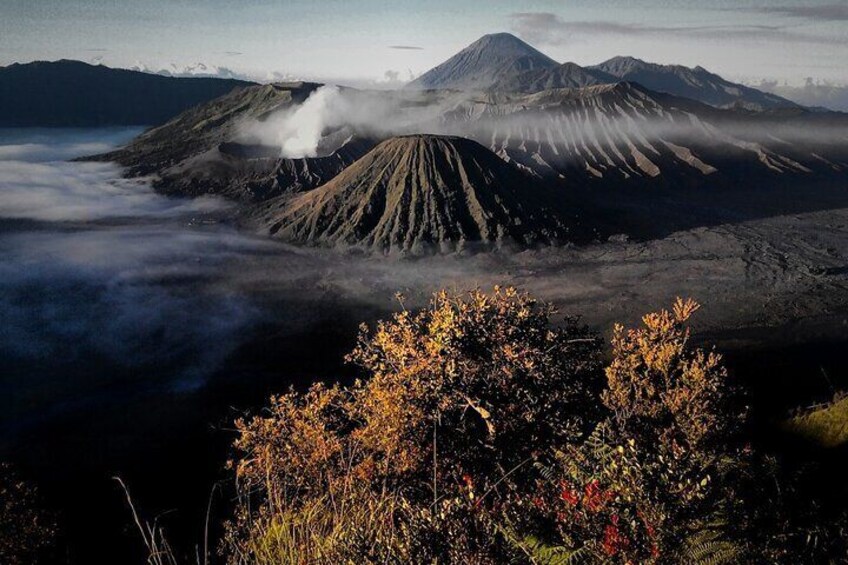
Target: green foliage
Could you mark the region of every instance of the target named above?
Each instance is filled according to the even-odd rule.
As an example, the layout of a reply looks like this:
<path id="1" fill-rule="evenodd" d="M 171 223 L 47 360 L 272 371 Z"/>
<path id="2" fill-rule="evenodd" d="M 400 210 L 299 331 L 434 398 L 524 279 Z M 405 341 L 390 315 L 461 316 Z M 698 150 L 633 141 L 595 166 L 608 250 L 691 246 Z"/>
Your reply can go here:
<path id="1" fill-rule="evenodd" d="M 531 534 L 521 536 L 511 527 L 499 526 L 498 531 L 507 541 L 511 545 L 521 551 L 522 556 L 514 561 L 521 564 L 527 560 L 536 565 L 577 565 L 584 562 L 590 557 L 586 548 L 572 549 L 561 546 L 552 545 Z"/>
<path id="2" fill-rule="evenodd" d="M 687 565 L 731 565 L 746 561 L 747 553 L 746 549 L 737 542 L 728 540 L 726 523 L 721 523 L 710 527 L 705 527 L 694 532 L 686 539 L 682 543 L 676 552 L 677 562 Z"/>

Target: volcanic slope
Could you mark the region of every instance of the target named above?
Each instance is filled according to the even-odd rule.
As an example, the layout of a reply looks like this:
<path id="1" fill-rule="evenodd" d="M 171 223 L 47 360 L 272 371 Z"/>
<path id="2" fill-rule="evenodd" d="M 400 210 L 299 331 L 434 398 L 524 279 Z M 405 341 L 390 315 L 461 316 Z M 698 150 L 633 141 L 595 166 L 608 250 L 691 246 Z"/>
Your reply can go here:
<path id="1" fill-rule="evenodd" d="M 484 36 L 467 47 L 443 63 L 432 69 L 407 85 L 408 88 L 419 89 L 485 90 L 524 72 L 542 69 L 552 69 L 560 66 L 557 62 L 511 34 L 505 33 L 498 33 Z"/>
<path id="2" fill-rule="evenodd" d="M 261 231 L 273 237 L 290 241 L 324 246 L 356 248 L 380 252 L 449 252 L 465 248 L 474 242 L 524 246 L 553 243 L 570 238 L 572 222 L 562 203 L 534 178 L 513 167 L 476 142 L 459 137 L 415 135 L 392 138 L 383 142 L 324 186 L 292 198 L 283 198 L 264 204 L 258 216 Z"/>
<path id="3" fill-rule="evenodd" d="M 201 196 L 210 194 L 248 203 L 265 201 L 286 194 L 291 194 L 313 189 L 329 181 L 373 147 L 374 141 L 350 135 L 340 139 L 329 137 L 326 150 L 316 157 L 281 158 L 279 148 L 259 145 L 246 145 L 236 142 L 225 142 L 210 150 L 161 171 L 154 184 L 160 193 L 177 196 Z"/>
<path id="4" fill-rule="evenodd" d="M 620 82 L 618 78 L 598 70 L 588 70 L 574 63 L 569 62 L 551 68 L 547 67 L 530 70 L 504 77 L 489 89 L 498 92 L 527 93 L 534 93 L 546 90 L 565 88 L 579 88 L 604 84 L 610 84 Z"/>
<path id="5" fill-rule="evenodd" d="M 115 161 L 126 167 L 128 176 L 154 175 L 154 186 L 162 193 L 179 196 L 198 196 L 211 194 L 245 202 L 256 202 L 289 193 L 312 189 L 328 181 L 374 146 L 374 142 L 343 130 L 338 131 L 320 140 L 318 157 L 283 158 L 279 147 L 244 144 L 241 139 L 244 126 L 252 121 L 260 122 L 276 112 L 286 111 L 302 104 L 321 84 L 306 82 L 292 82 L 247 87 L 186 111 L 162 126 L 146 131 L 125 148 L 93 158 Z"/>
<path id="6" fill-rule="evenodd" d="M 692 99 L 717 107 L 730 107 L 735 106 L 755 110 L 763 110 L 779 108 L 797 108 L 798 105 L 782 97 L 729 81 L 720 76 L 701 67 L 690 68 L 682 65 L 665 65 L 647 62 L 633 57 L 623 57 L 619 56 L 585 69 L 589 73 L 601 73 L 621 81 L 635 82 L 654 91 L 663 92 Z"/>
<path id="7" fill-rule="evenodd" d="M 645 181 L 673 186 L 700 184 L 709 178 L 709 183 L 737 183 L 743 179 L 760 181 L 779 176 L 808 176 L 812 173 L 843 174 L 848 170 L 848 115 L 832 114 L 825 123 L 817 114 L 797 110 L 787 117 L 719 109 L 695 101 L 654 92 L 632 82 L 575 89 L 555 89 L 529 95 L 492 95 L 487 99 L 476 99 L 450 113 L 446 118 L 452 130 L 479 141 L 501 157 L 542 177 L 584 183 Z M 806 126 L 815 127 L 805 138 L 798 137 Z"/>
<path id="8" fill-rule="evenodd" d="M 99 156 L 99 159 L 115 161 L 128 168 L 129 175 L 140 175 L 158 173 L 169 167 L 216 148 L 219 144 L 232 141 L 237 135 L 238 128 L 247 120 L 263 118 L 276 111 L 291 107 L 303 102 L 321 85 L 315 83 L 295 82 L 252 86 L 236 90 L 224 96 L 185 111 L 163 125 L 146 131 L 125 148 Z"/>

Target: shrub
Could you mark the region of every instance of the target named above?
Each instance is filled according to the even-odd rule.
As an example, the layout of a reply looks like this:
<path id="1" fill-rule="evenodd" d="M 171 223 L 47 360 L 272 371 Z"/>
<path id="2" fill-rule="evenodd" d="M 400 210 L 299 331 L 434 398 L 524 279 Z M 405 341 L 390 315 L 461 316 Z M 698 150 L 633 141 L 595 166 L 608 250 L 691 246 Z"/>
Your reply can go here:
<path id="1" fill-rule="evenodd" d="M 465 296 L 435 295 L 430 307 L 416 314 L 403 311 L 371 333 L 364 327 L 350 359 L 369 375 L 349 388 L 314 385 L 305 395 L 292 392 L 272 399 L 269 414 L 236 423 L 240 434 L 235 446 L 243 455 L 234 465 L 245 503 L 230 528 L 229 544 L 242 559 L 256 559 L 255 540 L 267 538 L 283 516 L 287 524 L 304 524 L 317 503 L 333 510 L 318 529 L 338 531 L 339 525 L 366 508 L 379 508 L 392 536 L 372 532 L 361 535 L 373 547 L 368 552 L 388 554 L 394 561 L 430 559 L 489 560 L 491 551 L 503 551 L 488 515 L 492 508 L 532 486 L 533 460 L 553 446 L 574 443 L 596 424 L 600 407 L 597 400 L 602 378 L 598 338 L 570 317 L 558 328 L 550 327 L 552 308 L 510 288 L 496 290 L 491 296 L 477 291 Z M 345 542 L 320 550 L 314 546 L 327 536 L 287 536 L 306 554 L 337 555 L 350 549 L 344 532 Z M 348 557 L 362 563 L 362 554 Z M 385 548 L 374 548 L 377 539 Z"/>
<path id="2" fill-rule="evenodd" d="M 695 301 L 678 299 L 671 311 L 665 310 L 645 315 L 642 320 L 644 327 L 626 330 L 620 325 L 615 326 L 612 342 L 614 359 L 606 369 L 608 385 L 602 396 L 605 406 L 611 410 L 619 427 L 647 442 L 658 442 L 666 449 L 697 454 L 713 451 L 737 426 L 742 416 L 731 411 L 727 373 L 718 354 L 689 347 L 689 331 L 684 325 L 700 307 Z"/>
<path id="3" fill-rule="evenodd" d="M 21 480 L 8 465 L 0 464 L 0 563 L 8 565 L 29 565 L 44 562 L 55 538 L 55 526 L 51 518 L 40 508 L 38 495 L 34 487 L 30 484 Z"/>
<path id="4" fill-rule="evenodd" d="M 380 323 L 372 335 L 364 327 L 358 345 L 348 359 L 364 369 L 370 378 L 356 389 L 355 418 L 365 424 L 352 433 L 363 446 L 389 466 L 383 471 L 390 474 L 406 473 L 417 478 L 430 478 L 434 442 L 421 440 L 435 435 L 437 472 L 443 483 L 463 484 L 466 476 L 474 476 L 478 488 L 487 488 L 509 471 L 554 444 L 573 442 L 592 427 L 600 414 L 596 399 L 601 386 L 599 339 L 570 317 L 557 329 L 549 324 L 554 309 L 512 289 L 496 289 L 492 296 L 473 291 L 466 297 L 453 297 L 443 292 L 437 295 L 430 307 L 417 314 L 402 311 L 390 322 Z"/>
<path id="5" fill-rule="evenodd" d="M 639 328 L 614 327 L 611 363 L 602 369 L 599 339 L 571 317 L 552 328 L 553 309 L 509 287 L 490 294 L 436 295 L 429 307 L 416 314 L 404 310 L 371 331 L 364 327 L 348 360 L 361 368 L 366 376 L 349 387 L 316 384 L 303 394 L 292 391 L 274 398 L 265 414 L 238 421 L 237 458 L 232 462 L 240 492 L 238 509 L 228 528 L 224 549 L 232 563 L 270 564 L 287 563 L 684 563 L 837 562 L 845 557 L 845 512 L 836 513 L 832 524 L 816 519 L 818 504 L 793 494 L 792 481 L 779 474 L 772 459 L 755 452 L 739 435 L 744 419 L 720 355 L 691 346 L 686 324 L 699 305 L 679 299 L 671 309 L 645 315 Z"/>
<path id="6" fill-rule="evenodd" d="M 547 470 L 548 486 L 539 504 L 545 511 L 554 512 L 558 543 L 573 550 L 581 549 L 597 560 L 631 563 L 693 561 L 696 554 L 711 562 L 738 562 L 746 549 L 732 528 L 739 529 L 734 484 L 738 466 L 745 461 L 744 451 L 734 446 L 733 433 L 743 416 L 733 409 L 732 390 L 719 355 L 691 347 L 685 323 L 698 308 L 697 303 L 678 299 L 671 311 L 664 310 L 643 316 L 643 327 L 626 330 L 617 324 L 612 339 L 612 361 L 606 369 L 607 387 L 600 396 L 610 413 L 585 442 L 557 450 L 555 467 Z"/>

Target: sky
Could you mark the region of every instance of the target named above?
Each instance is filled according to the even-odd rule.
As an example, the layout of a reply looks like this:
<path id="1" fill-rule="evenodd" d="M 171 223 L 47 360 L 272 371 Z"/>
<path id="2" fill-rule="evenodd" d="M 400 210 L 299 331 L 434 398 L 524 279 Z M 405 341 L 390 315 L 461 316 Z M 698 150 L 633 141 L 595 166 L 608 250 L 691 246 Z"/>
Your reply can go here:
<path id="1" fill-rule="evenodd" d="M 482 35 L 503 30 L 515 34 L 560 62 L 572 61 L 582 65 L 595 64 L 617 55 L 629 55 L 656 62 L 700 65 L 732 79 L 753 81 L 765 78 L 798 85 L 808 78 L 848 85 L 848 0 L 700 0 L 520 0 L 130 0 L 0 0 L 0 64 L 68 58 L 128 68 L 136 66 L 157 70 L 175 65 L 178 69 L 201 62 L 260 79 L 287 76 L 339 82 L 408 80 L 441 62 Z"/>

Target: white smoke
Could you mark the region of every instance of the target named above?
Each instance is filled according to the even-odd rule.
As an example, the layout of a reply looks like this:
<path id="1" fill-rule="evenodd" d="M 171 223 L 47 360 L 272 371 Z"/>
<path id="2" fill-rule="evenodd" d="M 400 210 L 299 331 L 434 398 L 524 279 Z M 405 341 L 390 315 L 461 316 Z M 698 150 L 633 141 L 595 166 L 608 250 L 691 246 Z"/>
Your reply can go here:
<path id="1" fill-rule="evenodd" d="M 278 111 L 265 119 L 248 122 L 241 127 L 239 139 L 244 142 L 279 147 L 281 158 L 299 158 L 320 156 L 322 139 L 328 134 L 343 129 L 362 136 L 380 138 L 409 133 L 444 133 L 439 120 L 448 110 L 467 98 L 465 94 L 458 93 L 437 95 L 422 93 L 356 90 L 328 85 L 316 89 L 301 105 Z"/>
<path id="2" fill-rule="evenodd" d="M 289 115 L 280 120 L 277 145 L 281 147 L 282 156 L 293 158 L 316 156 L 318 145 L 324 132 L 327 128 L 337 126 L 344 113 L 344 101 L 337 86 L 323 86 L 310 95 L 306 101 Z"/>
<path id="3" fill-rule="evenodd" d="M 308 97 L 306 101 L 297 107 L 278 112 L 261 122 L 252 123 L 245 127 L 243 135 L 262 144 L 280 147 L 282 157 L 291 158 L 316 157 L 318 150 L 318 146 L 325 131 L 345 124 L 345 117 L 352 109 L 338 87 L 327 85 L 319 88 Z"/>

